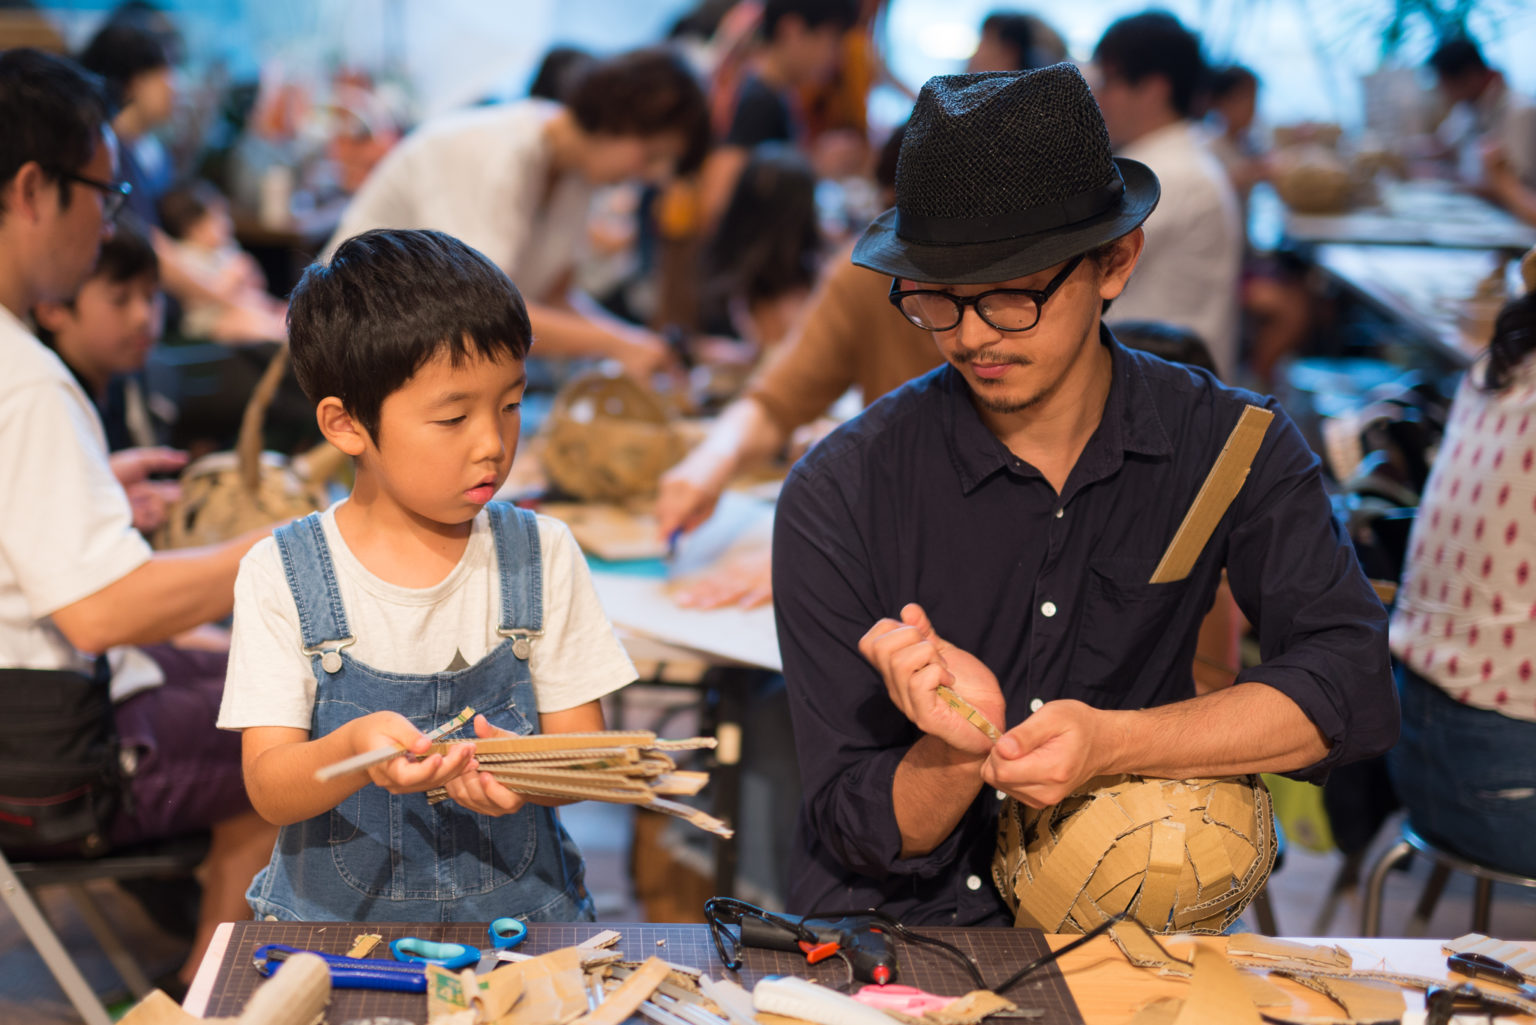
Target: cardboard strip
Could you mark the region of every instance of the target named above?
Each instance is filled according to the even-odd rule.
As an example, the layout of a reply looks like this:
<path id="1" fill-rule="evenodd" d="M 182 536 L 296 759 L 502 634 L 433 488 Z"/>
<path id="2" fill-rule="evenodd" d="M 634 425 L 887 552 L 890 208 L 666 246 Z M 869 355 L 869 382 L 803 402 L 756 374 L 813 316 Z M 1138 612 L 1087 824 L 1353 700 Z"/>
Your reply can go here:
<path id="1" fill-rule="evenodd" d="M 1261 1025 L 1262 1020 L 1237 969 L 1221 955 L 1204 947 L 1198 947 L 1194 955 L 1194 965 L 1189 992 L 1173 1025 Z"/>
<path id="2" fill-rule="evenodd" d="M 1341 947 L 1303 944 L 1250 933 L 1239 933 L 1228 937 L 1227 953 L 1229 957 L 1237 956 L 1272 961 L 1308 964 L 1319 967 L 1347 969 L 1352 967 L 1352 956 Z"/>
<path id="3" fill-rule="evenodd" d="M 1153 574 L 1149 583 L 1165 583 L 1186 579 L 1220 520 L 1243 485 L 1273 417 L 1272 411 L 1247 404 Z"/>

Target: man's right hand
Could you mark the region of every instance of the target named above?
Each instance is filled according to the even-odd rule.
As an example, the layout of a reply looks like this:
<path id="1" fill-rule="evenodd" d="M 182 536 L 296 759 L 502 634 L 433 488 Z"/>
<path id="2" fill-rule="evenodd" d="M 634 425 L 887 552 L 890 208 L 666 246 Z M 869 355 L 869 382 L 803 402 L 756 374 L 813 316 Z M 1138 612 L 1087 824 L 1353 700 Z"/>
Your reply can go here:
<path id="1" fill-rule="evenodd" d="M 914 603 L 902 608 L 900 621 L 887 618 L 876 623 L 859 641 L 859 651 L 881 674 L 893 703 L 919 728 L 959 751 L 985 756 L 994 743 L 937 695 L 940 684 L 951 688 L 1001 729 L 1005 726 L 1005 703 L 996 676 L 974 656 L 938 637 L 922 607 Z"/>

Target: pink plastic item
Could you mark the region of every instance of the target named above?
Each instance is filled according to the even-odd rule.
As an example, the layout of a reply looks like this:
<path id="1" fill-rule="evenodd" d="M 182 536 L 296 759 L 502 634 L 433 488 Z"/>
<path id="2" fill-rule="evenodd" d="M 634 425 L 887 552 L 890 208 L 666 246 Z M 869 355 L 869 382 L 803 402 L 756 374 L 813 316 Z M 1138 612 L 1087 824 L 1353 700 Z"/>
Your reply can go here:
<path id="1" fill-rule="evenodd" d="M 891 1010 L 918 1017 L 930 1010 L 939 1010 L 953 1002 L 957 998 L 937 995 L 908 985 L 890 984 L 885 986 L 866 985 L 852 995 L 854 999 L 881 1010 Z"/>

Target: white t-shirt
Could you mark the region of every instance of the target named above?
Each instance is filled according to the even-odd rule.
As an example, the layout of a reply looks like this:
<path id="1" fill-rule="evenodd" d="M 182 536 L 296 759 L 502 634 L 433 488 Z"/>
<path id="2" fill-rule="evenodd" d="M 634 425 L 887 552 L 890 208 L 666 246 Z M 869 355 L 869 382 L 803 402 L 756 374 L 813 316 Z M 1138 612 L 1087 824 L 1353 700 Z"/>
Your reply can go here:
<path id="1" fill-rule="evenodd" d="M 1104 318 L 1112 328 L 1116 323 L 1147 320 L 1165 322 L 1194 331 L 1206 344 L 1222 377 L 1228 381 L 1236 368 L 1239 324 L 1239 286 L 1244 240 L 1237 196 L 1223 168 L 1190 122 L 1180 121 L 1142 136 L 1116 154 L 1145 164 L 1157 175 L 1162 190 L 1158 205 L 1145 223 L 1145 248 L 1131 278 Z"/>
<path id="2" fill-rule="evenodd" d="M 476 516 L 464 555 L 444 580 L 429 588 L 407 588 L 388 583 L 368 571 L 349 550 L 336 524 L 334 505 L 322 515 L 322 528 L 335 568 L 348 626 L 356 641 L 346 653 L 376 670 L 424 676 L 474 664 L 499 644 L 499 584 L 494 543 L 486 513 Z M 218 726 L 229 730 L 271 725 L 309 729 L 316 688 L 310 656 L 304 654 L 299 619 L 275 539 L 268 538 L 255 545 L 242 561 L 237 581 L 229 667 Z M 537 517 L 543 580 L 543 636 L 533 640 L 529 666 L 540 713 L 577 707 L 629 684 L 637 674 L 599 604 L 584 558 L 568 528 L 556 519 Z"/>
<path id="3" fill-rule="evenodd" d="M 543 127 L 562 108 L 544 100 L 527 100 L 457 112 L 427 123 L 400 142 L 372 172 L 352 200 L 321 258 L 328 260 L 342 241 L 366 230 L 381 228 L 422 228 L 443 231 L 477 249 L 508 274 L 527 301 L 546 302 L 558 297 L 549 293 L 574 264 L 585 235 L 592 190 L 577 174 L 562 174 L 546 200 L 553 153 Z"/>
<path id="4" fill-rule="evenodd" d="M 74 648 L 49 618 L 52 613 L 116 582 L 151 559 L 150 547 L 133 527 L 129 503 L 108 462 L 105 436 L 97 413 L 67 367 L 8 310 L 0 306 L 0 463 L 5 473 L 0 485 L 0 667 L 89 671 L 90 661 Z"/>

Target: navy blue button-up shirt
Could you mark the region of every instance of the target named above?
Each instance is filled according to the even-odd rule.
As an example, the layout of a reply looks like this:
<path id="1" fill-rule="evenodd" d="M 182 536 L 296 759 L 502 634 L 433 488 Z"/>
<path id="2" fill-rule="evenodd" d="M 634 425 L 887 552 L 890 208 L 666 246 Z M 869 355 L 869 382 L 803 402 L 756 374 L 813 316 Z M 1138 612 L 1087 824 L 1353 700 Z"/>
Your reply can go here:
<path id="1" fill-rule="evenodd" d="M 952 834 L 930 854 L 904 859 L 891 796 L 895 769 L 920 732 L 890 701 L 878 673 L 858 654 L 857 641 L 876 622 L 917 601 L 942 637 L 975 655 L 997 675 L 1006 698 L 1009 727 L 1026 718 L 1032 701 L 1074 698 L 1101 708 L 1136 709 L 1190 698 L 1198 628 L 1226 568 L 1235 599 L 1258 633 L 1263 662 L 1237 679 L 1267 683 L 1294 700 L 1332 745 L 1326 759 L 1295 776 L 1319 780 L 1331 766 L 1385 751 L 1397 737 L 1398 713 L 1390 676 L 1385 616 L 1330 508 L 1315 455 L 1274 400 L 1222 386 L 1209 375 L 1119 346 L 1105 330 L 1114 373 L 1103 416 L 1059 494 L 1035 468 L 1014 456 L 980 420 L 962 375 L 946 365 L 898 389 L 820 443 L 793 469 L 778 502 L 773 547 L 775 607 L 804 789 L 789 902 L 794 911 L 879 905 L 911 922 L 937 924 L 1007 924 L 990 872 L 1000 795 L 985 787 Z M 1252 402 L 1276 413 L 1246 481 L 1186 580 L 1147 583 L 1243 409 Z"/>

